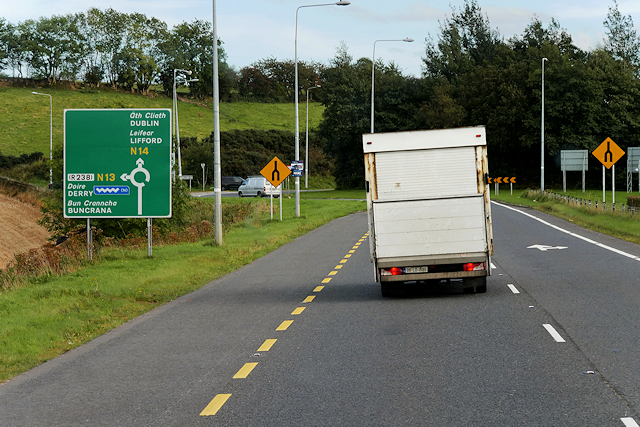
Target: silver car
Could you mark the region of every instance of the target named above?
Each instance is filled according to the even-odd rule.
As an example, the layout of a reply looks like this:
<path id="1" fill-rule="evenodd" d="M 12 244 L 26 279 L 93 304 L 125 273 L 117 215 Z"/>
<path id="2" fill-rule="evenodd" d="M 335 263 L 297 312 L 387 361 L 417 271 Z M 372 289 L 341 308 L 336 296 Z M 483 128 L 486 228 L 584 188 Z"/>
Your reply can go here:
<path id="1" fill-rule="evenodd" d="M 265 178 L 262 176 L 249 176 L 238 189 L 238 193 L 239 197 L 251 196 L 260 197 L 269 197 L 272 192 L 274 198 L 280 197 L 281 191 L 280 186 L 276 188 Z"/>

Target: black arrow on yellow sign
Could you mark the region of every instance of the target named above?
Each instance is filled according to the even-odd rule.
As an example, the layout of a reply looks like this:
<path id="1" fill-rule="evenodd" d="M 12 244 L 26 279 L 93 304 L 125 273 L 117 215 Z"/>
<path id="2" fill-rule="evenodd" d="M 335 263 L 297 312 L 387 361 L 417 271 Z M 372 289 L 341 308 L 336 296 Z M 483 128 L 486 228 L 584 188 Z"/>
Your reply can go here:
<path id="1" fill-rule="evenodd" d="M 276 156 L 261 170 L 260 174 L 266 178 L 275 188 L 282 183 L 282 181 L 292 173 L 287 166 Z"/>

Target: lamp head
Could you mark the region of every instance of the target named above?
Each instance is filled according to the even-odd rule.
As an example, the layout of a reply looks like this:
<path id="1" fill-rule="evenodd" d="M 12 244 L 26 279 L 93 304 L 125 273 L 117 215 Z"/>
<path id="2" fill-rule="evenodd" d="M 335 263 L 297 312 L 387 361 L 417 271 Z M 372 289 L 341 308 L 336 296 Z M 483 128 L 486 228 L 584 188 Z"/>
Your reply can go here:
<path id="1" fill-rule="evenodd" d="M 406 38 L 402 40 L 405 42 L 412 42 L 415 40 L 411 38 Z"/>
<path id="2" fill-rule="evenodd" d="M 350 1 L 339 1 L 335 3 L 336 5 L 341 6 L 346 6 L 350 5 Z"/>

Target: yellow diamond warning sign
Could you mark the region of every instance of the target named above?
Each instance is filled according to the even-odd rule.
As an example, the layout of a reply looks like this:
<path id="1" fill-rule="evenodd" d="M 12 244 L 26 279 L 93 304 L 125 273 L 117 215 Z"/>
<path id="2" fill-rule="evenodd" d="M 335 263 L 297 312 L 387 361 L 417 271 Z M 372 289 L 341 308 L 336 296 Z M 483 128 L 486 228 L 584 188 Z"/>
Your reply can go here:
<path id="1" fill-rule="evenodd" d="M 287 166 L 276 156 L 262 169 L 260 173 L 275 187 L 281 184 L 284 179 L 292 173 Z"/>
<path id="2" fill-rule="evenodd" d="M 612 139 L 608 137 L 591 153 L 609 170 L 626 152 L 618 146 Z"/>

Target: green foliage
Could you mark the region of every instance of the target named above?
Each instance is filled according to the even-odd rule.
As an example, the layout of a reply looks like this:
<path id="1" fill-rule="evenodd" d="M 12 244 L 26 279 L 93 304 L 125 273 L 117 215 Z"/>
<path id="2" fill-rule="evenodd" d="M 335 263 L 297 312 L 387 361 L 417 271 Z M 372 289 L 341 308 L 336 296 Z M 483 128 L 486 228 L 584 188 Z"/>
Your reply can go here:
<path id="1" fill-rule="evenodd" d="M 636 74 L 640 71 L 640 40 L 634 27 L 631 15 L 624 16 L 619 12 L 617 0 L 613 0 L 614 6 L 609 8 L 607 17 L 604 23 L 606 30 L 607 37 L 605 40 L 605 49 L 614 59 L 623 61 L 625 65 L 632 68 Z"/>
<path id="2" fill-rule="evenodd" d="M 280 61 L 275 58 L 267 58 L 256 62 L 247 67 L 242 68 L 239 72 L 238 83 L 238 92 L 241 99 L 260 102 L 291 102 L 295 97 L 295 64 L 293 60 Z M 298 61 L 298 90 L 304 90 L 322 83 L 321 73 L 324 67 L 318 63 L 309 63 Z"/>
<path id="3" fill-rule="evenodd" d="M 245 177 L 259 174 L 260 170 L 275 156 L 288 165 L 294 158 L 294 133 L 289 131 L 249 129 L 251 130 L 234 130 L 221 132 L 220 136 L 221 152 L 221 167 L 222 175 L 238 176 Z M 181 146 L 183 174 L 192 175 L 202 186 L 202 172 L 201 163 L 205 163 L 205 185 L 213 186 L 213 158 L 214 154 L 213 139 L 212 135 L 201 141 L 194 138 L 181 139 Z M 332 161 L 322 150 L 324 143 L 311 132 L 309 141 L 310 149 L 310 162 L 313 166 L 313 175 L 329 175 Z M 301 140 L 300 148 L 301 158 L 304 151 L 305 140 Z"/>
<path id="4" fill-rule="evenodd" d="M 3 156 L 0 151 L 0 171 L 2 170 L 11 168 L 17 165 L 33 163 L 39 161 L 43 158 L 43 153 L 39 152 L 35 152 L 30 154 L 21 154 L 20 156 L 4 155 Z"/>
<path id="5" fill-rule="evenodd" d="M 628 196 L 627 199 L 627 203 L 629 207 L 631 207 L 640 208 L 640 196 Z"/>
<path id="6" fill-rule="evenodd" d="M 362 134 L 370 132 L 371 120 L 371 61 L 365 58 L 355 61 L 348 53 L 346 47 L 341 46 L 331 64 L 322 72 L 323 90 L 324 118 L 318 130 L 318 135 L 327 141 L 326 151 L 336 159 L 334 174 L 338 188 L 364 188 L 364 166 L 362 156 Z M 415 128 L 414 118 L 420 101 L 424 96 L 426 89 L 422 82 L 404 78 L 393 64 L 386 66 L 380 61 L 375 66 L 375 128 L 377 132 L 406 130 Z"/>
<path id="7" fill-rule="evenodd" d="M 62 235 L 67 235 L 73 231 L 86 227 L 86 220 L 77 218 L 63 218 L 63 189 L 57 189 L 50 192 L 43 200 L 41 210 L 43 217 L 37 222 L 44 227 L 55 237 Z M 188 190 L 188 184 L 177 179 L 172 186 L 172 218 L 154 219 L 153 225 L 161 236 L 183 229 L 188 223 L 189 208 L 193 200 Z M 146 234 L 147 230 L 146 219 L 136 218 L 117 218 L 111 219 L 97 218 L 92 220 L 92 225 L 98 229 L 100 238 L 112 237 L 118 239 L 142 236 Z"/>

